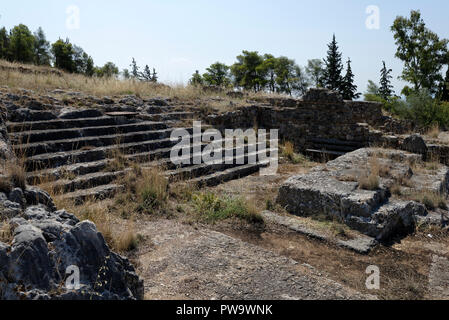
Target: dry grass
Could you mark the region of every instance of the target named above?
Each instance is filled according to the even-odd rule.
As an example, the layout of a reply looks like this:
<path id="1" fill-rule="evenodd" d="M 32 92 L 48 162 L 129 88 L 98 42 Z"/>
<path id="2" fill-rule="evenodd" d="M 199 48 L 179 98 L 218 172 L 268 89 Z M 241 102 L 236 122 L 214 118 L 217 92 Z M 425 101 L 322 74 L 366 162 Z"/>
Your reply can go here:
<path id="1" fill-rule="evenodd" d="M 431 126 L 426 133 L 427 136 L 434 139 L 438 138 L 441 132 L 439 125 L 436 123 Z"/>
<path id="2" fill-rule="evenodd" d="M 286 159 L 290 162 L 294 164 L 307 163 L 308 159 L 304 156 L 295 152 L 294 144 L 290 141 L 286 141 L 280 146 L 281 152 L 281 157 L 285 158 Z"/>
<path id="3" fill-rule="evenodd" d="M 82 205 L 74 208 L 77 216 L 81 221 L 88 220 L 95 224 L 99 232 L 101 232 L 108 245 L 114 250 L 122 253 L 133 250 L 137 247 L 140 238 L 136 232 L 135 224 L 132 220 L 120 222 L 120 227 L 117 223 L 117 218 L 114 217 L 105 206 L 97 201 L 89 200 Z"/>
<path id="4" fill-rule="evenodd" d="M 445 196 L 438 192 L 436 192 L 429 190 L 422 190 L 418 191 L 415 191 L 410 194 L 405 196 L 408 200 L 412 200 L 424 204 L 428 210 L 434 210 L 438 208 L 445 210 L 447 210 L 448 206 L 447 205 Z"/>
<path id="5" fill-rule="evenodd" d="M 164 175 L 161 169 L 155 167 L 143 171 L 141 179 L 137 182 L 137 187 L 140 205 L 139 210 L 146 213 L 153 213 L 154 210 L 162 207 L 167 201 L 169 194 L 169 186 L 167 178 Z"/>
<path id="6" fill-rule="evenodd" d="M 379 160 L 375 157 L 374 157 L 369 160 L 369 166 L 366 172 L 360 176 L 358 180 L 359 188 L 365 190 L 376 190 L 379 188 L 380 180 L 380 176 L 386 176 L 389 172 L 389 168 L 379 164 Z"/>
<path id="7" fill-rule="evenodd" d="M 109 157 L 108 157 L 110 160 L 107 164 L 105 171 L 112 172 L 121 171 L 125 169 L 131 165 L 130 161 L 127 159 L 122 150 L 120 147 L 121 143 L 121 139 L 117 137 L 116 146 L 116 147 L 109 151 Z"/>
<path id="8" fill-rule="evenodd" d="M 0 242 L 7 243 L 11 243 L 13 239 L 13 231 L 11 226 L 8 222 L 4 222 L 0 224 Z"/>
<path id="9" fill-rule="evenodd" d="M 4 192 L 9 192 L 13 188 L 20 188 L 24 190 L 26 188 L 27 180 L 27 176 L 23 160 L 19 158 L 19 159 L 10 160 L 3 162 L 2 167 L 0 171 L 4 173 L 4 175 L 0 177 L 0 189 Z"/>
<path id="10" fill-rule="evenodd" d="M 8 90 L 15 89 L 29 89 L 39 93 L 46 93 L 51 90 L 58 89 L 73 91 L 77 91 L 87 94 L 98 96 L 128 95 L 133 94 L 140 97 L 164 97 L 177 98 L 186 100 L 210 97 L 221 97 L 227 100 L 227 102 L 222 102 L 216 104 L 221 108 L 224 104 L 229 105 L 229 100 L 236 101 L 242 101 L 242 99 L 236 98 L 230 99 L 225 92 L 208 92 L 199 87 L 180 84 L 168 85 L 143 82 L 132 80 L 125 80 L 113 78 L 106 78 L 88 77 L 77 74 L 70 74 L 56 69 L 31 65 L 27 65 L 0 60 L 0 69 L 4 69 L 0 73 L 0 86 L 8 86 Z"/>

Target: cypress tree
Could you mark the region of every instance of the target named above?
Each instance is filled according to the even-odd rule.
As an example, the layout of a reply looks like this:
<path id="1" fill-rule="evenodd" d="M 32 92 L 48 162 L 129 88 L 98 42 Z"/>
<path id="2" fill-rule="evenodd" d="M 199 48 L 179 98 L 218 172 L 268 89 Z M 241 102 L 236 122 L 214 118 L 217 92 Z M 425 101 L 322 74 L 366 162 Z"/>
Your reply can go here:
<path id="1" fill-rule="evenodd" d="M 9 35 L 5 27 L 4 26 L 1 30 L 0 28 L 0 58 L 3 59 L 9 59 L 10 57 L 9 51 L 10 49 L 10 40 Z"/>
<path id="2" fill-rule="evenodd" d="M 352 71 L 350 58 L 348 58 L 347 64 L 347 68 L 346 73 L 342 81 L 342 94 L 344 99 L 348 100 L 352 100 L 356 99 L 360 97 L 360 93 L 357 93 L 357 87 L 354 83 L 354 75 Z"/>
<path id="3" fill-rule="evenodd" d="M 335 35 L 334 33 L 332 42 L 328 46 L 327 58 L 324 61 L 325 66 L 323 74 L 323 83 L 324 87 L 338 92 L 342 93 L 343 85 L 342 71 L 343 69 L 342 56 L 339 50 Z"/>
<path id="4" fill-rule="evenodd" d="M 385 61 L 383 61 L 383 67 L 381 70 L 381 75 L 379 91 L 379 95 L 385 100 L 387 100 L 392 97 L 393 93 L 394 95 L 393 87 L 391 84 L 392 75 L 391 77 L 390 73 L 392 72 L 392 69 L 388 69 L 387 70 Z"/>

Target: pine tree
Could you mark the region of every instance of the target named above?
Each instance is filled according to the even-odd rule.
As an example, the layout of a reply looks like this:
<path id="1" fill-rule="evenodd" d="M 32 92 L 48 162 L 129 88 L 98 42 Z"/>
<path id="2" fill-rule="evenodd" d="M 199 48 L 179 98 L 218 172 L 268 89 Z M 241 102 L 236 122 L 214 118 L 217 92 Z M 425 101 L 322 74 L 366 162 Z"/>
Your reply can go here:
<path id="1" fill-rule="evenodd" d="M 383 67 L 381 70 L 381 75 L 379 91 L 378 91 L 380 96 L 385 100 L 389 100 L 393 95 L 394 94 L 393 87 L 391 84 L 391 79 L 393 78 L 390 74 L 392 71 L 392 69 L 388 69 L 387 70 L 385 61 L 383 61 Z"/>
<path id="2" fill-rule="evenodd" d="M 158 75 L 155 68 L 153 68 L 153 73 L 151 79 L 152 82 L 156 83 L 158 80 Z"/>
<path id="3" fill-rule="evenodd" d="M 41 65 L 50 66 L 50 62 L 51 58 L 50 53 L 50 44 L 47 40 L 44 32 L 42 28 L 40 26 L 37 31 L 34 34 L 35 42 L 34 46 L 35 54 L 35 62 L 37 65 Z"/>
<path id="4" fill-rule="evenodd" d="M 133 58 L 132 57 L 132 62 L 130 66 L 131 66 L 131 76 L 132 78 L 137 80 L 138 78 L 139 80 L 139 67 L 138 67 L 135 59 Z"/>
<path id="5" fill-rule="evenodd" d="M 343 69 L 342 56 L 338 49 L 339 49 L 336 40 L 335 33 L 332 42 L 328 46 L 327 58 L 324 61 L 325 66 L 323 74 L 323 83 L 324 87 L 342 93 L 343 85 L 342 71 Z"/>
<path id="6" fill-rule="evenodd" d="M 344 99 L 347 100 L 352 100 L 357 99 L 360 97 L 360 93 L 357 93 L 357 87 L 354 83 L 354 75 L 352 71 L 350 58 L 348 58 L 347 64 L 347 68 L 346 73 L 342 81 L 342 94 Z"/>
<path id="7" fill-rule="evenodd" d="M 140 78 L 142 81 L 151 82 L 152 80 L 152 76 L 151 71 L 148 65 L 146 65 L 143 72 L 140 73 Z"/>

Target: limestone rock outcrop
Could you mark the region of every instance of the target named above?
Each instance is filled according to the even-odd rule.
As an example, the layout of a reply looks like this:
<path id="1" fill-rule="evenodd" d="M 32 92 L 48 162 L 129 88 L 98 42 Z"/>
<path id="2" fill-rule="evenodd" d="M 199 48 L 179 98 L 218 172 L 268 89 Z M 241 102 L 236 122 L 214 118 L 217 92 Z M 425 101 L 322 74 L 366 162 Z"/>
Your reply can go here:
<path id="1" fill-rule="evenodd" d="M 413 201 L 422 194 L 434 195 L 441 198 L 441 204 L 443 208 L 449 188 L 449 169 L 442 165 L 438 168 L 426 169 L 419 155 L 402 151 L 367 148 L 355 151 L 314 169 L 310 173 L 292 177 L 283 184 L 279 191 L 277 201 L 292 214 L 303 216 L 326 216 L 337 219 L 357 230 L 380 241 L 386 241 L 413 231 L 418 220 L 425 220 L 429 210 L 436 208 L 426 208 L 426 201 L 421 201 L 425 204 Z M 361 180 L 369 175 L 375 184 L 365 189 L 361 184 Z M 394 191 L 402 196 L 392 195 Z"/>

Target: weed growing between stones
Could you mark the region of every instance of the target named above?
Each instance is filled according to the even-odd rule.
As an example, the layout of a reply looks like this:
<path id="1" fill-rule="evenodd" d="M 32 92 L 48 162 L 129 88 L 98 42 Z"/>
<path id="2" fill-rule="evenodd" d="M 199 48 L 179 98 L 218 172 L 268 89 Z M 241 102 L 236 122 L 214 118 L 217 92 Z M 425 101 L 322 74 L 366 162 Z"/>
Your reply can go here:
<path id="1" fill-rule="evenodd" d="M 305 156 L 296 153 L 294 147 L 293 143 L 286 141 L 283 145 L 279 146 L 281 147 L 281 157 L 285 158 L 286 159 L 290 162 L 294 164 L 306 163 L 308 160 Z"/>

